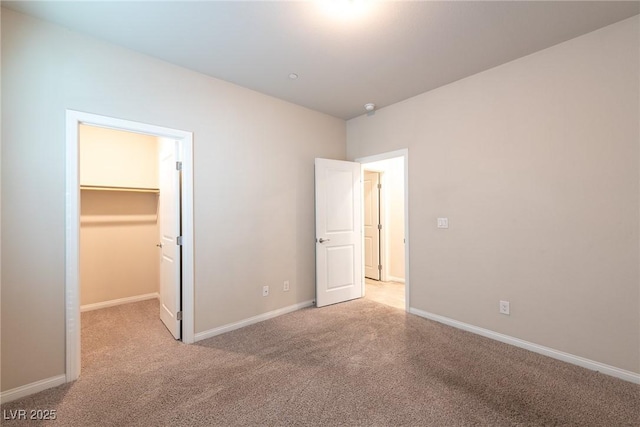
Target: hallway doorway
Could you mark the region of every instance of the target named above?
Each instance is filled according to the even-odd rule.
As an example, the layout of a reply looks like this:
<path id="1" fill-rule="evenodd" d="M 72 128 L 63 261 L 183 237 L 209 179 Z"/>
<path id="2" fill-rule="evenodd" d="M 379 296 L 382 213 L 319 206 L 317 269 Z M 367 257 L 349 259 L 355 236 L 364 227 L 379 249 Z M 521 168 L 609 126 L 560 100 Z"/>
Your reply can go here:
<path id="1" fill-rule="evenodd" d="M 409 304 L 407 231 L 408 227 L 407 214 L 407 181 L 408 175 L 406 170 L 408 153 L 406 149 L 356 160 L 362 164 L 363 200 L 363 214 L 364 224 L 363 237 L 365 277 L 364 288 L 366 297 L 398 308 L 408 310 Z"/>

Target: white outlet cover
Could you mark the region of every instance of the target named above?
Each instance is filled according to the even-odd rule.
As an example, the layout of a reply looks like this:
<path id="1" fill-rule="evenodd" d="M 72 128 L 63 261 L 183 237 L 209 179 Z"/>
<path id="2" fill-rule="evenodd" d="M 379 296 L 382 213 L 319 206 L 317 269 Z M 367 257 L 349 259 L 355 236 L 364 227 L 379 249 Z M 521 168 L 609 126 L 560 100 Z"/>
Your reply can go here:
<path id="1" fill-rule="evenodd" d="M 264 296 L 268 296 L 269 294 L 269 286 L 263 286 L 263 291 L 262 295 Z"/>
<path id="2" fill-rule="evenodd" d="M 284 291 L 289 291 L 290 289 L 290 285 L 289 281 L 284 281 L 283 288 Z"/>
<path id="3" fill-rule="evenodd" d="M 507 301 L 500 301 L 499 306 L 499 312 L 502 314 L 509 315 L 510 313 L 510 303 Z"/>
<path id="4" fill-rule="evenodd" d="M 437 228 L 443 228 L 445 229 L 449 228 L 448 222 L 448 218 L 437 218 Z"/>

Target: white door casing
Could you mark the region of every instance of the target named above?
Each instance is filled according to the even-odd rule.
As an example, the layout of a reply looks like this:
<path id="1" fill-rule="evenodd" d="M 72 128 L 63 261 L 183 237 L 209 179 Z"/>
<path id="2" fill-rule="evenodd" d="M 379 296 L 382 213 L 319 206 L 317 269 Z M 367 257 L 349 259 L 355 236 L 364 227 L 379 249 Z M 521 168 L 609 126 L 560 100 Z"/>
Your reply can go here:
<path id="1" fill-rule="evenodd" d="M 362 214 L 361 167 L 359 163 L 324 159 L 315 159 L 316 234 L 316 306 L 320 307 L 362 297 L 363 293 L 362 252 Z"/>
<path id="2" fill-rule="evenodd" d="M 404 233 L 405 271 L 405 309 L 408 313 L 411 309 L 411 301 L 410 297 L 411 293 L 410 268 L 410 236 L 409 227 L 410 223 L 409 212 L 409 152 L 407 148 L 394 151 L 357 158 L 355 160 L 364 166 L 365 168 L 367 164 L 400 157 L 403 159 L 404 167 Z M 384 187 L 380 195 L 384 201 Z M 382 253 L 383 265 L 385 261 L 384 253 Z"/>
<path id="3" fill-rule="evenodd" d="M 80 216 L 79 147 L 79 125 L 84 124 L 152 135 L 159 137 L 168 137 L 181 142 L 182 154 L 181 208 L 183 245 L 182 250 L 182 313 L 183 321 L 182 341 L 187 344 L 195 342 L 194 295 L 194 238 L 193 215 L 193 134 L 189 132 L 142 123 L 72 110 L 66 110 L 66 176 L 65 197 L 66 201 L 65 236 L 65 294 L 66 352 L 65 375 L 67 383 L 76 380 L 80 375 L 81 368 L 80 309 L 79 244 Z"/>
<path id="4" fill-rule="evenodd" d="M 377 280 L 381 280 L 380 235 L 380 227 L 381 223 L 380 218 L 380 172 L 364 171 L 363 176 L 364 206 L 363 205 L 364 250 L 364 261 L 365 277 Z"/>
<path id="5" fill-rule="evenodd" d="M 180 172 L 176 166 L 180 158 L 179 154 L 180 148 L 179 142 L 169 138 L 159 138 L 159 186 L 160 190 L 159 199 L 159 219 L 161 259 L 160 264 L 160 317 L 162 321 L 176 339 L 181 339 L 181 321 L 177 318 L 181 307 L 180 303 L 181 289 L 181 248 L 178 244 L 177 240 L 180 235 Z"/>

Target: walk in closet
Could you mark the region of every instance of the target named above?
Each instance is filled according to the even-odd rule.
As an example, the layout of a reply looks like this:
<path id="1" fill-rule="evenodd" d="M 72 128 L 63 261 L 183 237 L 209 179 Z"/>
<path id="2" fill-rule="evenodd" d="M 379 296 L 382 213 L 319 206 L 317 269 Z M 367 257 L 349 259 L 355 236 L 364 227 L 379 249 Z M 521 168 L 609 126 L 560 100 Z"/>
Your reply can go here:
<path id="1" fill-rule="evenodd" d="M 157 245 L 159 241 L 158 216 L 159 185 L 158 178 L 158 141 L 156 137 L 110 129 L 80 125 L 80 179 L 81 203 L 80 258 L 81 311 L 86 311 L 144 299 L 157 298 L 159 290 L 159 274 L 160 254 Z"/>

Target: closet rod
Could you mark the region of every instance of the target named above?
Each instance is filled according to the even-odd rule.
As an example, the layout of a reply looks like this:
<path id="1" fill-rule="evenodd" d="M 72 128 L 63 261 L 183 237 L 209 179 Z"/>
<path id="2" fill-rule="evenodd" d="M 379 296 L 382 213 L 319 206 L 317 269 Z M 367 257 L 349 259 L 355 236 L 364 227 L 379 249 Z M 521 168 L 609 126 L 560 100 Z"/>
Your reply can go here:
<path id="1" fill-rule="evenodd" d="M 155 188 L 146 188 L 128 187 L 106 186 L 93 186 L 83 185 L 79 187 L 82 190 L 86 190 L 109 191 L 117 191 L 136 192 L 159 193 L 159 189 Z"/>

